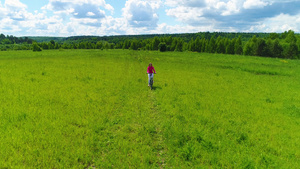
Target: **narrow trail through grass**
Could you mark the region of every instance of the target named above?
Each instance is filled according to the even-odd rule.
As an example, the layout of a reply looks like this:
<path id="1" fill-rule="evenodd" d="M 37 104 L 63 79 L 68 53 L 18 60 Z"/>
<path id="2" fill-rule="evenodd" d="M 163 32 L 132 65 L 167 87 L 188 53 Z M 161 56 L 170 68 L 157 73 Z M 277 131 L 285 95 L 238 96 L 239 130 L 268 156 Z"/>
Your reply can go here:
<path id="1" fill-rule="evenodd" d="M 151 91 L 149 87 L 146 88 L 146 87 L 148 83 L 148 79 L 147 74 L 145 74 L 145 79 L 147 83 L 145 83 L 145 90 L 148 89 L 147 93 L 148 97 L 146 102 L 150 105 L 150 109 L 148 117 L 148 120 L 146 125 L 150 125 L 154 128 L 153 129 L 150 133 L 151 133 L 153 150 L 153 154 L 157 156 L 157 166 L 160 168 L 164 168 L 165 164 L 165 155 L 166 147 L 163 136 L 162 128 L 162 124 L 164 119 L 162 118 L 158 108 L 158 103 L 156 97 L 156 91 L 157 87 L 155 82 L 152 90 Z M 135 53 L 131 53 L 131 56 L 136 59 L 136 61 L 139 66 L 141 72 L 145 72 L 146 73 L 146 69 L 149 61 L 150 62 L 151 62 L 150 58 L 146 58 L 150 56 L 141 55 L 140 53 L 133 52 Z M 147 63 L 144 61 L 148 61 Z M 154 82 L 156 81 L 155 79 Z"/>
<path id="2" fill-rule="evenodd" d="M 155 131 L 153 134 L 153 145 L 155 149 L 155 153 L 157 154 L 158 160 L 158 164 L 160 168 L 164 168 L 165 162 L 165 156 L 166 146 L 164 141 L 162 129 L 163 117 L 161 117 L 160 113 L 157 107 L 158 103 L 157 103 L 154 89 L 153 91 L 149 90 L 149 96 L 148 96 L 151 103 L 151 114 L 148 116 L 153 120 L 153 124 L 155 127 Z"/>

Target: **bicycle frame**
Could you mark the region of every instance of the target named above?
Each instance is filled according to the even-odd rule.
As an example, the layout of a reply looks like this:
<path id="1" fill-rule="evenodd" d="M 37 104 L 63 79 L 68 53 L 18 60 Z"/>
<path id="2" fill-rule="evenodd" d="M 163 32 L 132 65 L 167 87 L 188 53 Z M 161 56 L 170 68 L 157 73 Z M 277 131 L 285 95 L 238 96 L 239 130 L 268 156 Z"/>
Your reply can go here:
<path id="1" fill-rule="evenodd" d="M 149 84 L 151 91 L 153 87 L 153 73 L 148 73 L 149 76 L 150 74 L 150 82 Z"/>

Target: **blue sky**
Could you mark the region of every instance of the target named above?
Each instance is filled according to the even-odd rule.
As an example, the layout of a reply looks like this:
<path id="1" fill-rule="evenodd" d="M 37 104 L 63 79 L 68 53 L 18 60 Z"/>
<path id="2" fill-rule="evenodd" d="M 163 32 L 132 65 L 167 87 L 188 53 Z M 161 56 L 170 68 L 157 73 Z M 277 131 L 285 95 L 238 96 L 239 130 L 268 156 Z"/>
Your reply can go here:
<path id="1" fill-rule="evenodd" d="M 208 31 L 212 32 L 216 31 L 227 32 L 283 32 L 291 29 L 299 33 L 300 31 L 300 1 L 288 0 L 0 0 L 0 33 L 17 36 L 65 36 L 88 35 L 96 35 L 100 36 L 109 35 L 157 34 L 166 33 L 188 33 Z"/>

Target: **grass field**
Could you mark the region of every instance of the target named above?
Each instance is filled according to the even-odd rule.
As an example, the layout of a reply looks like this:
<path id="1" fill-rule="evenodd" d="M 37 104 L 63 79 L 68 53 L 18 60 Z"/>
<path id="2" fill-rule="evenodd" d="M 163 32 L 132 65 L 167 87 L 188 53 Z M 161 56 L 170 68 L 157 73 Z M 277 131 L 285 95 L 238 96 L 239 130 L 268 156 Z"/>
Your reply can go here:
<path id="1" fill-rule="evenodd" d="M 0 168 L 299 168 L 300 161 L 300 61 L 240 56 L 175 52 L 165 53 L 142 51 L 116 50 L 67 50 L 63 51 L 45 51 L 36 53 L 31 51 L 20 51 L 0 52 L 0 133 Z M 157 72 L 154 78 L 154 90 L 150 91 L 147 86 L 146 67 L 151 60 Z"/>

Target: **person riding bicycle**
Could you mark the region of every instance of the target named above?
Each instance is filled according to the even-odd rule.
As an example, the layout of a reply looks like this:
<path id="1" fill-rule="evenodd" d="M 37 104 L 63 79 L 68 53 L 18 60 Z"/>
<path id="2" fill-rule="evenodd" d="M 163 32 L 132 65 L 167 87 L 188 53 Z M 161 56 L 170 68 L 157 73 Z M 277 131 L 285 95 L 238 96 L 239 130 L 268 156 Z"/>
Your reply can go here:
<path id="1" fill-rule="evenodd" d="M 150 84 L 151 77 L 153 80 L 153 75 L 157 73 L 156 72 L 153 66 L 152 67 L 152 63 L 149 63 L 149 65 L 147 69 L 148 79 L 148 87 Z"/>

